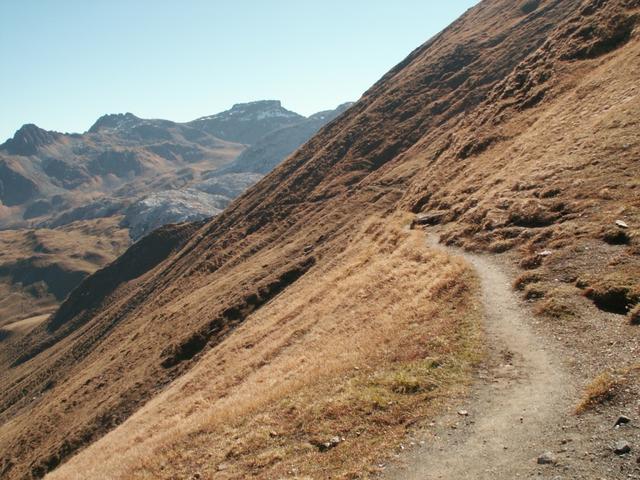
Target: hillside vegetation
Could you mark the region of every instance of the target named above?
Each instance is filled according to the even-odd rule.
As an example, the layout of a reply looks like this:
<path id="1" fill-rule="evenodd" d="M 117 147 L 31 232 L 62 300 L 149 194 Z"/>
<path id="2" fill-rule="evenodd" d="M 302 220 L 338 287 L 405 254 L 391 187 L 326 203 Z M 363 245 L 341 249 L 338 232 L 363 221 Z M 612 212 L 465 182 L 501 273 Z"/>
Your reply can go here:
<path id="1" fill-rule="evenodd" d="M 483 350 L 477 279 L 466 264 L 428 246 L 423 231 L 403 229 L 415 219 L 449 244 L 496 254 L 518 272 L 515 285 L 539 313 L 540 338 L 556 341 L 577 384 L 585 386 L 611 365 L 634 372 L 640 335 L 631 312 L 637 308 L 640 272 L 638 179 L 640 98 L 639 0 L 485 0 L 415 51 L 364 94 L 361 99 L 211 221 L 189 233 L 183 244 L 172 239 L 185 230 L 168 231 L 151 250 L 180 245 L 139 270 L 111 270 L 113 288 L 93 297 L 87 310 L 82 295 L 70 298 L 55 315 L 25 336 L 19 351 L 2 363 L 0 382 L 6 386 L 0 399 L 0 471 L 5 478 L 38 478 L 53 470 L 52 478 L 366 478 L 395 449 L 404 432 L 437 416 L 445 403 L 461 395 Z M 638 379 L 630 375 L 620 399 L 631 406 Z M 589 467 L 605 478 L 611 466 L 595 462 Z"/>

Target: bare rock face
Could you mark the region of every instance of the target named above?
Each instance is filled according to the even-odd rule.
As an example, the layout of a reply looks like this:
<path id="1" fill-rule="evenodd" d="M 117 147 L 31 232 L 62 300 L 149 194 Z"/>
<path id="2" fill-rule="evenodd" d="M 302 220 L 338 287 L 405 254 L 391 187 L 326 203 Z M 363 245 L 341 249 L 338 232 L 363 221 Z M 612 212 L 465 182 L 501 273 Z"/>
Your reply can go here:
<path id="1" fill-rule="evenodd" d="M 193 189 L 186 190 L 175 190 L 156 193 L 150 195 L 135 202 L 126 209 L 122 226 L 129 229 L 130 235 L 133 240 L 137 240 L 163 225 L 198 221 L 215 216 L 222 211 L 231 200 L 227 197 L 211 194 Z"/>
<path id="2" fill-rule="evenodd" d="M 253 184 L 258 182 L 263 176 L 262 174 L 250 172 L 242 173 L 229 173 L 220 175 L 216 172 L 212 175 L 205 175 L 204 180 L 194 185 L 197 190 L 213 195 L 218 195 L 226 197 L 230 200 L 237 197 Z"/>
<path id="3" fill-rule="evenodd" d="M 60 137 L 60 133 L 47 131 L 40 128 L 33 124 L 26 124 L 15 133 L 14 137 L 6 141 L 0 148 L 6 150 L 9 154 L 25 156 L 33 155 L 37 152 L 39 148 L 50 144 L 54 142 Z"/>
<path id="4" fill-rule="evenodd" d="M 90 133 L 95 133 L 106 130 L 122 130 L 135 127 L 141 123 L 141 119 L 131 113 L 128 112 L 124 114 L 110 114 L 104 115 L 97 120 L 88 131 Z"/>
<path id="5" fill-rule="evenodd" d="M 332 110 L 317 113 L 295 124 L 280 128 L 262 137 L 244 151 L 235 161 L 219 170 L 218 174 L 249 172 L 267 174 L 302 145 L 320 129 L 346 111 L 353 103 L 345 103 Z"/>
<path id="6" fill-rule="evenodd" d="M 87 206 L 111 203 L 125 206 L 145 199 L 159 192 L 190 189 L 227 197 L 227 203 L 261 178 L 307 140 L 320 128 L 346 110 L 349 104 L 307 118 L 283 108 L 279 101 L 260 101 L 234 105 L 230 110 L 186 123 L 178 123 L 160 119 L 142 119 L 131 113 L 103 115 L 83 134 L 63 134 L 44 130 L 34 125 L 24 125 L 12 138 L 0 146 L 0 200 L 5 206 L 20 207 L 9 217 L 0 217 L 0 228 L 61 225 L 65 220 L 91 219 L 92 210 L 100 218 L 122 212 L 122 208 L 107 210 Z M 149 225 L 155 225 L 158 217 L 173 221 L 185 221 L 193 217 L 212 216 L 220 212 L 220 202 L 216 200 L 214 208 L 197 208 L 198 215 L 156 215 Z M 174 194 L 173 198 L 194 197 L 192 192 L 184 195 Z M 248 146 L 251 151 L 246 156 L 240 155 Z M 181 210 L 181 206 L 168 209 L 174 213 Z M 196 205 L 212 205 L 207 200 Z M 53 197 L 61 199 L 54 205 Z"/>
<path id="7" fill-rule="evenodd" d="M 197 119 L 187 124 L 192 127 L 206 132 L 218 138 L 229 141 L 251 145 L 269 133 L 284 127 L 300 123 L 305 117 L 283 108 L 280 101 L 271 100 L 236 104 L 229 110 L 218 114 Z"/>

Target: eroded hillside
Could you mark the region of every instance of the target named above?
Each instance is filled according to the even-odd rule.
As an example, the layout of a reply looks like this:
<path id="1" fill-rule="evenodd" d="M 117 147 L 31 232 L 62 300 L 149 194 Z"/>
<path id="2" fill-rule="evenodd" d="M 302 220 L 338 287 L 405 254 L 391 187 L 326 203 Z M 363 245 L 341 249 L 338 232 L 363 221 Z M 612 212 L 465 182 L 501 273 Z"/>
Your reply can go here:
<path id="1" fill-rule="evenodd" d="M 78 298 L 70 298 L 57 315 L 32 331 L 1 373 L 4 391 L 0 411 L 1 471 L 6 478 L 40 477 L 92 442 L 99 441 L 53 473 L 52 478 L 248 478 L 312 477 L 356 478 L 373 473 L 408 428 L 426 423 L 446 402 L 463 394 L 481 345 L 476 279 L 465 263 L 429 249 L 420 230 L 403 230 L 417 213 L 422 224 L 434 224 L 447 243 L 504 254 L 503 259 L 520 270 L 517 285 L 535 305 L 548 330 L 562 329 L 581 386 L 614 361 L 616 368 L 633 370 L 639 333 L 630 310 L 637 309 L 639 268 L 638 140 L 640 43 L 637 30 L 640 6 L 638 0 L 537 1 L 485 0 L 417 50 L 370 89 L 362 99 L 212 221 L 198 229 L 177 252 L 133 276 L 122 275 L 87 314 Z M 619 344 L 604 357 L 597 350 L 613 339 Z"/>

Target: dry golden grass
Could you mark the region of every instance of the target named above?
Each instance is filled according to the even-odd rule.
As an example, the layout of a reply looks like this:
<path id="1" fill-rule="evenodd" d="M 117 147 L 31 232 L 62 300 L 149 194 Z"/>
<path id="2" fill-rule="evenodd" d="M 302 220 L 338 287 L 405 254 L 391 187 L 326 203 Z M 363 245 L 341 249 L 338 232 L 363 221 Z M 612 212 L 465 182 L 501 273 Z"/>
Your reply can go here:
<path id="1" fill-rule="evenodd" d="M 402 219 L 392 223 L 377 219 L 366 223 L 343 253 L 308 274 L 246 320 L 227 340 L 211 351 L 191 371 L 120 427 L 51 474 L 49 478 L 189 478 L 197 472 L 203 478 L 331 478 L 355 478 L 372 471 L 375 461 L 390 455 L 402 440 L 408 427 L 436 412 L 443 403 L 464 392 L 470 369 L 478 357 L 480 309 L 475 299 L 477 284 L 464 262 L 427 249 L 421 234 L 401 229 Z M 319 446 L 333 437 L 345 438 L 338 446 L 322 453 Z"/>
<path id="2" fill-rule="evenodd" d="M 631 382 L 637 382 L 640 371 L 640 364 L 626 368 L 604 372 L 597 376 L 585 389 L 582 399 L 575 410 L 576 414 L 582 414 L 592 410 L 605 403 L 615 398 L 620 389 Z"/>
<path id="3" fill-rule="evenodd" d="M 617 389 L 621 383 L 620 379 L 609 372 L 604 372 L 596 377 L 586 388 L 584 393 L 583 398 L 576 408 L 576 413 L 580 414 L 590 410 L 614 397 Z"/>
<path id="4" fill-rule="evenodd" d="M 534 313 L 538 315 L 557 320 L 568 320 L 576 317 L 578 314 L 575 304 L 575 299 L 578 294 L 579 290 L 573 286 L 556 282 L 555 286 L 542 283 L 531 285 L 525 289 L 525 295 L 529 294 L 528 288 L 536 289 L 536 297 L 538 300 L 533 309 Z"/>
<path id="5" fill-rule="evenodd" d="M 544 83 L 549 89 L 541 106 L 521 111 L 511 110 L 510 97 L 502 105 L 498 95 L 471 114 L 443 152 L 436 138 L 424 141 L 421 156 L 434 159 L 416 183 L 414 196 L 406 199 L 408 205 L 420 205 L 420 212 L 446 211 L 441 232 L 445 241 L 474 251 L 509 252 L 523 269 L 536 274 L 542 310 L 550 312 L 552 317 L 564 316 L 563 298 L 549 299 L 559 293 L 555 288 L 557 281 L 574 284 L 572 275 L 587 278 L 595 306 L 609 312 L 626 314 L 625 306 L 634 306 L 640 299 L 640 263 L 638 235 L 640 225 L 639 180 L 637 162 L 640 146 L 637 133 L 640 104 L 637 83 L 637 63 L 640 47 L 637 36 L 614 54 L 589 62 L 549 62 L 546 66 L 553 72 Z M 489 137 L 502 138 L 458 166 L 452 163 L 459 146 L 481 139 L 484 132 Z M 525 273 L 516 286 L 522 288 L 535 281 Z M 524 67 L 528 76 L 542 64 L 536 61 Z M 617 220 L 624 220 L 630 228 L 619 228 Z"/>
<path id="6" fill-rule="evenodd" d="M 47 314 L 32 317 L 22 320 L 3 326 L 0 330 L 4 330 L 9 332 L 21 334 L 25 334 L 27 333 L 36 326 L 44 322 L 50 316 Z"/>

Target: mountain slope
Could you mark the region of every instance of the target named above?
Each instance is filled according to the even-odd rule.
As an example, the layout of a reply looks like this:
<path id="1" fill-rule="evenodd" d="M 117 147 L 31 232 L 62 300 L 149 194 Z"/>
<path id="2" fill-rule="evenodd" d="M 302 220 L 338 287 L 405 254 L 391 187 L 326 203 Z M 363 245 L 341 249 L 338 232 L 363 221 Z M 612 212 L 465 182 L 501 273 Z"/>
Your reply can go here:
<path id="1" fill-rule="evenodd" d="M 540 314 L 571 327 L 582 376 L 604 366 L 591 349 L 601 341 L 564 312 L 570 307 L 587 316 L 599 312 L 597 305 L 617 305 L 619 314 L 607 319 L 625 334 L 618 340 L 637 344 L 639 332 L 621 314 L 638 302 L 639 257 L 636 234 L 640 219 L 637 170 L 640 147 L 636 133 L 640 101 L 637 76 L 640 45 L 637 34 L 638 0 L 538 1 L 485 0 L 417 50 L 370 89 L 363 98 L 192 237 L 181 250 L 135 279 L 127 277 L 91 315 L 63 315 L 32 330 L 0 378 L 7 387 L 0 403 L 2 471 L 7 478 L 39 477 L 110 430 L 116 429 L 60 469 L 57 478 L 83 478 L 98 471 L 107 478 L 168 478 L 190 476 L 231 478 L 301 476 L 361 476 L 413 425 L 441 408 L 442 399 L 458 398 L 477 357 L 477 286 L 465 265 L 426 249 L 419 234 L 401 229 L 410 212 L 430 214 L 418 223 L 440 223 L 445 240 L 471 248 L 508 252 L 508 261 L 528 271 L 518 284 L 539 301 Z M 626 242 L 607 242 L 618 216 L 629 225 Z M 76 311 L 73 298 L 61 311 Z M 634 358 L 614 357 L 624 367 Z"/>
<path id="2" fill-rule="evenodd" d="M 43 130 L 34 125 L 26 125 L 0 147 L 0 227 L 8 238 L 20 238 L 25 227 L 51 237 L 62 231 L 69 236 L 68 245 L 82 244 L 86 240 L 74 227 L 89 222 L 110 225 L 104 232 L 103 250 L 98 253 L 104 259 L 83 265 L 82 270 L 69 275 L 63 256 L 80 256 L 80 251 L 59 252 L 62 256 L 49 256 L 44 265 L 38 252 L 26 254 L 5 241 L 6 258 L 18 255 L 25 261 L 17 262 L 0 260 L 0 275 L 5 296 L 2 309 L 6 314 L 0 323 L 7 323 L 51 312 L 83 278 L 105 264 L 104 258 L 113 259 L 109 240 L 118 244 L 117 253 L 121 253 L 127 245 L 119 242 L 128 233 L 134 242 L 163 225 L 191 221 L 199 221 L 219 214 L 227 205 L 303 143 L 319 128 L 342 112 L 341 108 L 306 118 L 283 109 L 278 102 L 255 102 L 250 104 L 239 104 L 229 111 L 216 115 L 212 125 L 225 124 L 229 135 L 241 135 L 250 129 L 255 135 L 283 130 L 249 159 L 236 158 L 245 146 L 223 141 L 198 128 L 165 120 L 139 118 L 130 113 L 103 116 L 84 134 L 63 134 Z M 37 260 L 41 272 L 61 272 L 59 277 L 50 275 L 34 275 L 33 263 L 25 260 L 25 255 Z M 222 172 L 220 167 L 232 160 L 237 172 Z M 47 278 L 35 291 L 32 285 L 43 278 Z M 22 277 L 29 280 L 23 286 Z"/>
<path id="3" fill-rule="evenodd" d="M 317 113 L 298 123 L 280 128 L 264 136 L 240 154 L 236 160 L 212 173 L 218 175 L 229 173 L 235 173 L 250 172 L 264 174 L 268 173 L 309 139 L 323 126 L 336 118 L 348 109 L 353 103 L 346 103 L 333 110 Z"/>

